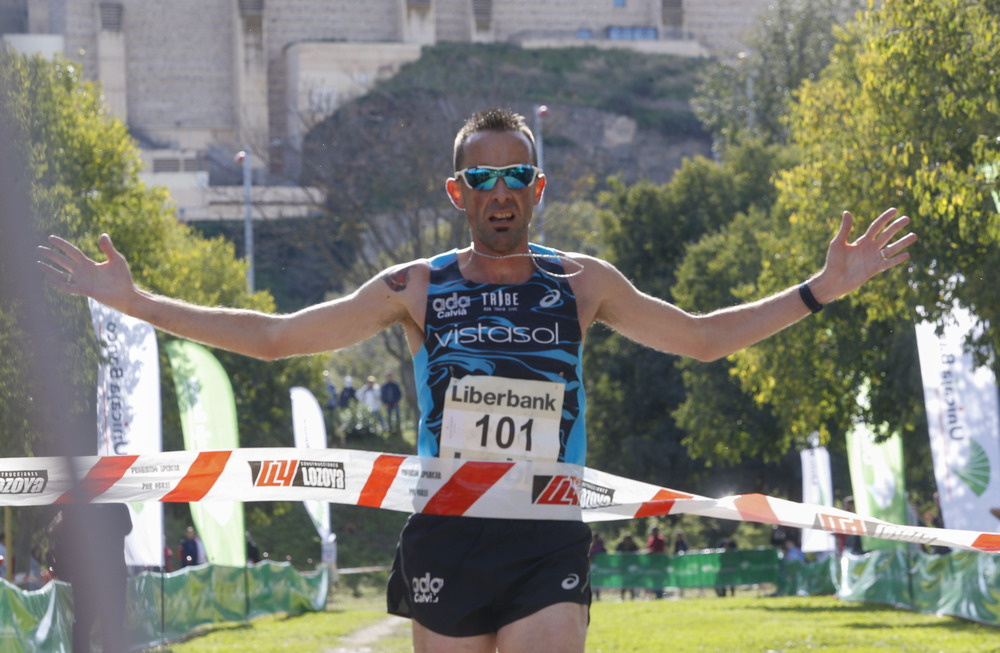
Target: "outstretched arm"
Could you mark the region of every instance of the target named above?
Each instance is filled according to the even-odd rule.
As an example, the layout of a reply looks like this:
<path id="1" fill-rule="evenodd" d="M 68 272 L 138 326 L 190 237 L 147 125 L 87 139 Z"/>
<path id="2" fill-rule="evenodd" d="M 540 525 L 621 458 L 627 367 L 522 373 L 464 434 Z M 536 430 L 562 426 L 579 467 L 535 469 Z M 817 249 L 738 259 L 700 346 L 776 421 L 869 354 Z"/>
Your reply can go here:
<path id="1" fill-rule="evenodd" d="M 99 263 L 86 256 L 79 248 L 56 236 L 48 238 L 52 247 L 38 247 L 43 261 L 38 261 L 50 284 L 67 293 L 91 297 L 108 306 L 145 321 L 162 330 L 215 347 L 266 360 L 338 349 L 364 340 L 393 323 L 410 317 L 402 296 L 375 278 L 348 296 L 286 315 L 267 314 L 257 311 L 195 305 L 148 292 L 135 286 L 126 260 L 114 247 L 110 237 L 104 233 L 97 242 L 108 260 Z"/>
<path id="2" fill-rule="evenodd" d="M 718 359 L 765 339 L 810 314 L 797 286 L 758 301 L 701 315 L 692 315 L 670 304 L 640 292 L 616 270 L 607 265 L 599 276 L 594 318 L 605 323 L 629 338 L 656 349 L 707 361 Z M 889 209 L 874 220 L 862 236 L 853 242 L 847 242 L 854 222 L 851 213 L 844 211 L 840 228 L 830 244 L 823 269 L 805 283 L 819 305 L 833 301 L 855 290 L 876 275 L 908 260 L 907 248 L 918 238 L 914 232 L 895 238 L 910 221 L 906 216 L 893 220 L 897 210 Z"/>

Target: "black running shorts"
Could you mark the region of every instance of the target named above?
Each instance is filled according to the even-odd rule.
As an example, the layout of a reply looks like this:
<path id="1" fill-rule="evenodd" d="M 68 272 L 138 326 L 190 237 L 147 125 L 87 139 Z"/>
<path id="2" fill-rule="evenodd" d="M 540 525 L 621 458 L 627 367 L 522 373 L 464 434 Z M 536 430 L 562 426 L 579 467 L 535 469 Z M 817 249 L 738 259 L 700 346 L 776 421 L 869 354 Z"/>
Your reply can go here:
<path id="1" fill-rule="evenodd" d="M 436 633 L 454 637 L 467 637 L 497 632 L 502 627 L 551 605 L 568 602 L 591 605 L 588 555 L 592 537 L 590 527 L 579 521 L 512 520 L 439 516 L 416 514 L 410 517 L 401 534 L 388 584 L 387 599 L 389 613 L 410 618 Z"/>

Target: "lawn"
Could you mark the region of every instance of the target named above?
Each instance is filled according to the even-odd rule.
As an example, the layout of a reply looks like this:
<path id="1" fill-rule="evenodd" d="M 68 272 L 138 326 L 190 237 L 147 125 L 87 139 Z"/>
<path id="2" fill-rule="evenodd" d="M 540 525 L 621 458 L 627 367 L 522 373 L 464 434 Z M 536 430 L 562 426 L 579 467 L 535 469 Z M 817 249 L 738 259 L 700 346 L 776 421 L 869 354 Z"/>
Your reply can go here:
<path id="1" fill-rule="evenodd" d="M 712 592 L 680 599 L 620 601 L 606 599 L 594 603 L 586 653 L 671 652 L 746 652 L 827 651 L 841 653 L 897 652 L 928 653 L 972 653 L 1000 651 L 1000 629 L 948 617 L 919 614 L 880 605 L 847 603 L 832 597 L 764 597 L 762 592 L 746 592 L 735 597 L 719 598 Z M 325 612 L 293 617 L 265 617 L 246 624 L 226 626 L 165 649 L 177 653 L 216 653 L 254 650 L 329 653 L 350 633 L 385 618 L 379 597 L 338 597 Z M 368 645 L 371 653 L 404 653 L 411 650 L 407 627 L 396 628 L 389 637 Z"/>

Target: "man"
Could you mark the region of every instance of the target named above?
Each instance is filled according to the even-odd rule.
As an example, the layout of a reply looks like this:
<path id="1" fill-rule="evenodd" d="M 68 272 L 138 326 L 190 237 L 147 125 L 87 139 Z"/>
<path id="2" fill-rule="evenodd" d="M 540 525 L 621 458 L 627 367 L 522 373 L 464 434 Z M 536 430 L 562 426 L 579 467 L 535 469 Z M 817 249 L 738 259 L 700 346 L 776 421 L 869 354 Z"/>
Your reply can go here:
<path id="1" fill-rule="evenodd" d="M 908 258 L 905 250 L 917 237 L 912 234 L 893 240 L 910 221 L 890 209 L 877 218 L 858 241 L 847 243 L 853 218 L 845 211 L 839 232 L 829 246 L 825 267 L 805 283 L 750 304 L 696 316 L 639 291 L 611 264 L 592 257 L 529 245 L 528 234 L 533 208 L 541 199 L 547 179 L 538 168 L 534 138 L 523 117 L 507 110 L 489 110 L 472 116 L 457 134 L 454 146 L 454 176 L 446 180 L 446 192 L 456 208 L 465 212 L 472 237 L 471 247 L 391 267 L 347 296 L 287 315 L 191 305 L 135 288 L 126 262 L 105 233 L 98 242 L 108 262 L 96 263 L 67 241 L 50 236 L 52 248 L 40 247 L 48 282 L 63 291 L 88 296 L 180 336 L 265 360 L 335 350 L 355 344 L 394 324 L 402 324 L 414 359 L 420 411 L 418 454 L 468 458 L 512 458 L 585 464 L 585 435 L 580 350 L 587 327 L 599 321 L 633 340 L 659 350 L 707 361 L 718 359 L 776 333 Z M 582 522 L 474 519 L 413 514 L 402 532 L 388 589 L 389 612 L 412 617 L 414 651 L 583 652 L 589 615 L 588 551 L 592 534 Z M 514 390 L 550 397 L 533 422 L 495 405 L 486 406 L 470 419 L 469 406 L 453 401 L 459 390 L 502 393 Z"/>
<path id="2" fill-rule="evenodd" d="M 193 526 L 188 526 L 185 533 L 185 537 L 181 540 L 178 553 L 181 567 L 201 565 L 207 563 L 207 556 L 202 542 L 197 535 Z"/>
<path id="3" fill-rule="evenodd" d="M 381 388 L 376 382 L 375 377 L 370 375 L 366 380 L 365 386 L 363 386 L 359 393 L 359 399 L 364 406 L 371 412 L 378 421 L 382 429 L 385 430 L 386 424 L 382 414 L 381 408 L 382 404 L 381 399 Z"/>
<path id="4" fill-rule="evenodd" d="M 399 385 L 395 382 L 391 373 L 387 373 L 385 377 L 385 381 L 381 386 L 381 400 L 386 410 L 386 417 L 390 432 L 399 434 L 401 431 L 401 427 L 399 403 L 402 397 L 402 393 Z"/>

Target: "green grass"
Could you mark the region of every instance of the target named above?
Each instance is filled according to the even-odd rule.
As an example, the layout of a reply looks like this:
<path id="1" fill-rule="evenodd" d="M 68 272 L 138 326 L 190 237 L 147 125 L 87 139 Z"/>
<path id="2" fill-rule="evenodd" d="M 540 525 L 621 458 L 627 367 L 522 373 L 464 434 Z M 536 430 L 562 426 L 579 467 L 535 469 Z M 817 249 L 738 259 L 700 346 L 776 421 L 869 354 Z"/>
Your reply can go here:
<path id="1" fill-rule="evenodd" d="M 914 613 L 884 606 L 843 602 L 833 597 L 764 597 L 748 592 L 735 597 L 719 598 L 711 591 L 677 600 L 641 600 L 621 602 L 613 600 L 594 601 L 586 652 L 593 653 L 659 652 L 755 652 L 826 651 L 840 653 L 902 652 L 907 653 L 972 653 L 1000 651 L 1000 629 L 952 618 Z M 267 617 L 245 624 L 224 626 L 166 649 L 175 653 L 209 653 L 252 650 L 329 653 L 347 634 L 385 618 L 381 597 L 371 593 L 359 598 L 348 595 L 336 597 L 327 612 L 293 617 Z M 403 626 L 387 638 L 369 646 L 372 653 L 405 653 L 411 649 L 408 627 Z"/>

